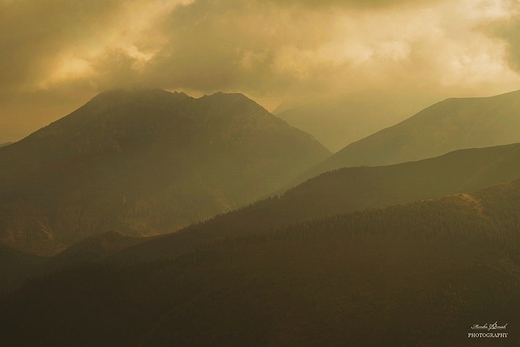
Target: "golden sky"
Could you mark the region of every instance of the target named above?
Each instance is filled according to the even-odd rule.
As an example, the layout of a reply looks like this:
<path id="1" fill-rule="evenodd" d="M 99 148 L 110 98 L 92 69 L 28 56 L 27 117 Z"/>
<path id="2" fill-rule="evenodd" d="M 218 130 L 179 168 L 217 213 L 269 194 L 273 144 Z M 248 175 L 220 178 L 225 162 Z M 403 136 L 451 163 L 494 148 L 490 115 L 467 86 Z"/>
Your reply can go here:
<path id="1" fill-rule="evenodd" d="M 484 96 L 520 89 L 520 0 L 166 0 L 0 0 L 0 143 L 19 139 L 72 111 L 103 90 L 115 88 L 158 88 L 183 91 L 194 96 L 220 91 L 242 92 L 271 110 L 281 103 L 300 103 L 316 99 L 354 94 L 377 98 L 378 93 L 389 93 L 409 100 L 410 104 L 454 96 Z"/>

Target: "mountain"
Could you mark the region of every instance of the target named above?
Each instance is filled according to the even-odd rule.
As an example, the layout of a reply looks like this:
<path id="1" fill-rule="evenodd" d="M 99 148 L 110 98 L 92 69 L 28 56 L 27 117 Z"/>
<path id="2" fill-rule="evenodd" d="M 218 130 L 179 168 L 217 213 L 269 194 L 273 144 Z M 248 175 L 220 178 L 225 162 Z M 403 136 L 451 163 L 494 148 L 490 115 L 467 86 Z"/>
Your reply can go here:
<path id="1" fill-rule="evenodd" d="M 90 261 L 101 261 L 114 254 L 127 248 L 150 240 L 152 238 L 143 238 L 129 237 L 117 231 L 110 231 L 99 235 L 92 236 L 80 241 L 53 257 L 49 262 L 49 268 L 60 268 L 77 262 Z"/>
<path id="2" fill-rule="evenodd" d="M 11 247 L 43 255 L 51 255 L 84 238 L 116 229 L 129 236 L 153 235 L 176 229 L 247 204 L 281 187 L 303 171 L 325 159 L 330 153 L 311 136 L 292 127 L 243 95 L 218 93 L 196 99 L 181 93 L 172 93 L 160 90 L 116 90 L 100 94 L 74 112 L 12 145 L 0 148 L 0 240 Z"/>
<path id="3" fill-rule="evenodd" d="M 8 142 L 6 143 L 2 143 L 1 142 L 0 147 L 4 147 L 12 144 L 12 142 Z"/>
<path id="4" fill-rule="evenodd" d="M 116 255 L 119 259 L 154 259 L 164 256 L 178 256 L 204 244 L 228 237 L 236 237 L 248 234 L 264 233 L 269 230 L 300 221 L 326 217 L 341 213 L 368 208 L 400 204 L 458 193 L 471 193 L 494 184 L 505 183 L 520 178 L 520 144 L 514 144 L 487 148 L 460 150 L 435 158 L 381 167 L 365 167 L 345 168 L 320 175 L 278 196 L 259 201 L 247 207 L 219 216 L 207 221 L 124 250 Z"/>
<path id="5" fill-rule="evenodd" d="M 402 205 L 353 212 L 323 219 L 299 223 L 254 236 L 231 238 L 208 244 L 180 257 L 135 264 L 82 264 L 27 283 L 19 290 L 0 299 L 0 341 L 1 345 L 104 346 L 274 346 L 283 345 L 306 346 L 475 346 L 476 339 L 468 338 L 469 333 L 508 333 L 508 338 L 485 339 L 485 346 L 518 346 L 520 298 L 520 242 L 518 221 L 520 217 L 520 180 L 509 184 L 494 186 L 471 195 L 459 194 Z M 506 330 L 475 331 L 472 326 L 496 323 Z"/>
<path id="6" fill-rule="evenodd" d="M 333 152 L 337 152 L 350 144 L 409 117 L 431 102 L 421 99 L 420 106 L 410 103 L 409 97 L 405 98 L 380 93 L 375 95 L 353 95 L 331 98 L 302 105 L 285 108 L 283 104 L 273 112 L 276 116 L 286 121 L 293 126 L 311 134 L 321 143 Z"/>
<path id="7" fill-rule="evenodd" d="M 192 225 L 174 233 L 143 238 L 135 238 L 126 236 L 117 231 L 112 231 L 99 235 L 92 236 L 73 245 L 49 260 L 46 267 L 47 271 L 53 271 L 78 262 L 89 261 L 99 262 L 108 261 L 144 261 L 179 256 L 209 243 L 224 239 L 256 234 L 263 234 L 275 228 L 280 228 L 292 223 L 331 216 L 341 213 L 373 207 L 379 207 L 433 198 L 456 193 L 472 193 L 485 187 L 504 182 L 508 182 L 520 177 L 520 144 L 478 149 L 460 150 L 435 158 L 384 167 L 367 167 L 347 168 L 323 174 L 300 185 L 277 197 L 271 197 L 235 211 L 220 215 L 204 222 Z"/>
<path id="8" fill-rule="evenodd" d="M 21 286 L 26 279 L 44 274 L 46 272 L 49 259 L 35 256 L 33 255 L 24 253 L 0 244 L 0 295 L 11 290 L 16 289 Z"/>
<path id="9" fill-rule="evenodd" d="M 479 98 L 448 99 L 433 105 L 400 123 L 371 135 L 349 145 L 318 165 L 303 176 L 302 180 L 315 176 L 320 173 L 343 167 L 359 166 L 366 165 L 372 166 L 387 165 L 423 159 L 438 156 L 458 149 L 471 148 L 479 148 L 520 142 L 520 90 L 509 93 L 491 97 Z"/>
<path id="10" fill-rule="evenodd" d="M 110 231 L 100 235 L 95 235 L 82 240 L 66 249 L 62 252 L 52 257 L 40 257 L 13 249 L 7 246 L 0 244 L 0 295 L 17 289 L 26 281 L 32 278 L 57 271 L 61 269 L 85 262 L 102 262 L 109 259 L 113 255 L 127 248 L 153 239 L 153 237 L 141 237 L 139 238 L 129 237 L 116 231 Z"/>

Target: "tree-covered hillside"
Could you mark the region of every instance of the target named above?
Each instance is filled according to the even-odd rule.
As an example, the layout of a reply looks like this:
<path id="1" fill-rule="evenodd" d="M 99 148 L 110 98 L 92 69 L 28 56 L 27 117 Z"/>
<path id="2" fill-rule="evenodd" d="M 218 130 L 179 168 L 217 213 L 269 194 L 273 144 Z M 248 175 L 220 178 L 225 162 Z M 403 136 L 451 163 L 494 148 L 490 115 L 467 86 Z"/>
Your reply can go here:
<path id="1" fill-rule="evenodd" d="M 514 183 L 491 187 L 474 194 L 460 194 L 402 205 L 353 212 L 319 220 L 304 222 L 252 236 L 215 241 L 182 256 L 142 263 L 82 264 L 28 283 L 21 289 L 3 298 L 0 304 L 1 342 L 8 345 L 25 346 L 51 345 L 56 346 L 159 346 L 163 345 L 242 346 L 290 345 L 295 346 L 515 346 L 520 343 L 518 311 L 520 307 L 520 180 Z M 507 326 L 508 338 L 477 340 L 467 338 L 474 324 L 495 323 Z"/>

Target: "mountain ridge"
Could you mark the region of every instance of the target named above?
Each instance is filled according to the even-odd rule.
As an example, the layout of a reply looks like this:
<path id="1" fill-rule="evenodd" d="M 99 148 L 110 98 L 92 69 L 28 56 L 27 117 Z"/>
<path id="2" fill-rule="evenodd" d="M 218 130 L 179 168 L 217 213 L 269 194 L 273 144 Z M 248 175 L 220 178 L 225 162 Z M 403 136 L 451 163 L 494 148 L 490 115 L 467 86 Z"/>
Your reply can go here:
<path id="1" fill-rule="evenodd" d="M 290 124 L 313 135 L 323 144 L 335 153 L 350 144 L 407 118 L 416 113 L 426 106 L 430 105 L 435 99 L 422 97 L 415 95 L 416 100 L 411 104 L 408 95 L 405 97 L 389 93 L 375 92 L 337 96 L 309 102 L 301 105 L 281 105 L 278 110 L 272 111 L 275 115 L 285 120 Z"/>
<path id="2" fill-rule="evenodd" d="M 224 214 L 186 228 L 125 250 L 115 255 L 116 258 L 129 259 L 134 258 L 152 259 L 165 255 L 176 256 L 190 250 L 199 245 L 224 237 L 236 237 L 245 234 L 263 233 L 271 229 L 306 220 L 327 217 L 346 212 L 412 202 L 451 194 L 471 193 L 492 185 L 509 182 L 520 178 L 520 143 L 479 149 L 468 149 L 455 151 L 439 157 L 388 166 L 344 168 L 324 173 L 293 188 L 278 196 L 259 201 L 241 209 Z"/>
<path id="3" fill-rule="evenodd" d="M 316 344 L 320 345 L 387 346 L 415 345 L 432 346 L 472 346 L 475 341 L 467 337 L 475 320 L 487 322 L 489 314 L 507 326 L 508 338 L 500 340 L 500 345 L 518 346 L 518 311 L 520 307 L 520 247 L 517 224 L 520 198 L 520 180 L 480 190 L 471 196 L 458 194 L 402 205 L 356 211 L 322 219 L 297 223 L 260 234 L 224 239 L 202 245 L 181 256 L 148 262 L 106 263 L 102 264 L 82 263 L 27 282 L 21 289 L 0 298 L 0 325 L 5 331 L 0 337 L 0 342 L 31 347 L 35 342 L 56 346 L 71 346 L 87 335 L 89 344 L 118 346 L 201 345 L 251 346 Z M 54 334 L 56 325 L 62 328 L 63 334 Z"/>
<path id="4" fill-rule="evenodd" d="M 13 247 L 35 252 L 26 241 L 33 237 L 41 244 L 56 245 L 58 251 L 84 237 L 118 229 L 131 236 L 152 235 L 181 227 L 248 203 L 277 189 L 301 172 L 327 157 L 330 153 L 310 135 L 292 127 L 243 95 L 219 93 L 196 99 L 181 93 L 172 93 L 160 90 L 115 90 L 99 94 L 82 107 L 14 144 L 0 149 L 0 210 L 7 218 L 0 223 L 0 239 Z"/>
<path id="5" fill-rule="evenodd" d="M 471 148 L 481 148 L 518 142 L 520 141 L 520 90 L 488 97 L 458 98 L 450 98 L 434 104 L 424 109 L 413 116 L 395 125 L 384 129 L 349 145 L 316 166 L 300 177 L 299 182 L 324 172 L 343 167 L 360 166 L 364 165 L 373 166 L 387 165 L 424 159 L 444 154 L 458 149 Z"/>

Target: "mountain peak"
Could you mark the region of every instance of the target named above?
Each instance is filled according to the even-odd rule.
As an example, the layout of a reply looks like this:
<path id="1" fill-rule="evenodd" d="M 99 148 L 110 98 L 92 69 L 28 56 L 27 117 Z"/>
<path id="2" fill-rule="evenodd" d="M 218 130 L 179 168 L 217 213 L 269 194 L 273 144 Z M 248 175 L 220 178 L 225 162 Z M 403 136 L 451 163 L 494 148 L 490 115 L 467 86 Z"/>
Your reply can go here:
<path id="1" fill-rule="evenodd" d="M 112 229 L 124 230 L 128 236 L 151 235 L 176 229 L 251 202 L 285 185 L 299 173 L 325 159 L 330 153 L 309 135 L 289 126 L 243 95 L 219 93 L 198 99 L 192 98 L 182 93 L 173 93 L 161 90 L 113 90 L 102 93 L 76 111 L 25 138 L 15 146 L 0 150 L 0 210 L 3 202 L 25 200 L 29 211 L 32 201 L 41 205 L 41 214 L 29 220 L 34 221 L 49 220 L 49 226 L 45 229 L 54 239 L 52 246 L 69 245 L 83 238 Z M 43 227 L 27 224 L 18 240 L 9 241 L 11 246 L 25 249 L 22 240 L 32 239 L 39 248 Z M 107 234 L 103 239 L 118 239 L 118 235 Z M 57 249 L 49 247 L 40 252 L 54 253 Z M 0 240 L 8 233 L 0 227 Z"/>
<path id="2" fill-rule="evenodd" d="M 247 108 L 250 108 L 251 111 L 255 110 L 264 112 L 265 113 L 269 112 L 262 106 L 242 93 L 231 93 L 217 92 L 210 95 L 206 95 L 200 98 L 203 103 L 208 103 L 214 106 L 212 108 L 220 108 L 223 106 L 228 107 L 230 106 L 235 107 L 239 106 Z"/>
<path id="3" fill-rule="evenodd" d="M 205 95 L 205 97 L 210 97 L 227 98 L 231 97 L 236 98 L 244 98 L 249 99 L 244 94 L 240 93 L 228 93 L 220 91 L 218 92 L 216 92 L 210 95 Z"/>
<path id="4" fill-rule="evenodd" d="M 255 102 L 243 94 L 241 93 L 233 93 L 217 92 L 209 95 L 205 95 L 200 98 L 202 100 L 217 100 L 225 102 L 234 101 L 240 101 Z"/>
<path id="5" fill-rule="evenodd" d="M 131 102 L 142 101 L 146 100 L 158 102 L 162 99 L 192 99 L 189 96 L 181 92 L 171 92 L 160 89 L 113 89 L 102 92 L 93 98 L 90 102 Z"/>

